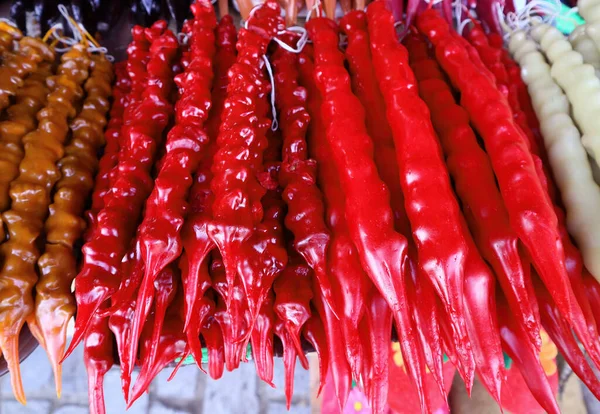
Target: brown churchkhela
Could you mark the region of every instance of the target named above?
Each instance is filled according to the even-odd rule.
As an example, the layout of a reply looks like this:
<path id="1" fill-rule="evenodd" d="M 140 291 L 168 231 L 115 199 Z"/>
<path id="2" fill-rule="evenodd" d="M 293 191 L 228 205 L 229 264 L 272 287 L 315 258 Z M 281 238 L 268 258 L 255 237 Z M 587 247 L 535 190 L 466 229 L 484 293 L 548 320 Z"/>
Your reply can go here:
<path id="1" fill-rule="evenodd" d="M 0 346 L 11 373 L 11 383 L 18 401 L 26 403 L 20 375 L 18 348 L 18 336 L 25 321 L 35 332 L 34 304 L 32 290 L 38 279 L 36 265 L 39 255 L 37 240 L 43 230 L 48 211 L 52 189 L 60 177 L 60 171 L 56 164 L 64 155 L 64 144 L 69 132 L 69 120 L 76 115 L 76 105 L 83 96 L 82 84 L 87 79 L 90 60 L 87 50 L 81 45 L 76 45 L 63 55 L 56 75 L 48 79 L 48 85 L 51 91 L 47 99 L 47 105 L 38 114 L 38 128 L 23 138 L 25 153 L 19 167 L 19 177 L 10 184 L 11 209 L 3 213 L 3 218 L 8 230 L 9 239 L 0 246 L 0 250 L 5 259 L 0 274 Z M 41 337 L 38 331 L 37 338 Z"/>
<path id="2" fill-rule="evenodd" d="M 3 63 L 0 67 L 0 113 L 10 105 L 10 99 L 22 85 L 25 77 L 37 68 L 38 63 L 43 60 L 54 61 L 54 56 L 50 48 L 39 39 L 28 37 L 20 38 L 18 49 L 13 53 L 3 53 Z"/>
<path id="3" fill-rule="evenodd" d="M 22 34 L 19 29 L 5 22 L 0 22 L 0 58 L 4 59 L 7 52 L 11 52 L 14 48 L 14 41 L 22 38 Z"/>
<path id="4" fill-rule="evenodd" d="M 83 87 L 87 94 L 81 111 L 71 123 L 70 127 L 72 135 L 69 145 L 65 147 L 64 155 L 58 164 L 63 177 L 56 183 L 53 203 L 49 208 L 49 216 L 45 223 L 46 244 L 44 253 L 39 260 L 40 279 L 36 286 L 36 294 L 35 316 L 38 329 L 37 335 L 42 334 L 37 339 L 44 344 L 55 373 L 57 395 L 61 394 L 61 368 L 60 361 L 63 355 L 66 342 L 66 332 L 67 324 L 75 312 L 75 300 L 71 292 L 71 284 L 77 273 L 77 264 L 73 249 L 74 244 L 81 238 L 86 225 L 83 215 L 88 198 L 94 186 L 94 177 L 98 164 L 98 152 L 105 142 L 103 131 L 107 122 L 106 115 L 110 105 L 109 100 L 113 75 L 112 65 L 104 55 L 93 55 L 90 76 Z"/>
<path id="5" fill-rule="evenodd" d="M 29 74 L 15 91 L 15 103 L 6 109 L 6 119 L 0 123 L 0 214 L 10 208 L 9 188 L 11 183 L 19 174 L 19 165 L 24 155 L 22 140 L 25 135 L 35 129 L 37 125 L 37 113 L 46 103 L 47 95 L 49 91 L 46 85 L 46 79 L 52 75 L 51 65 L 54 60 L 54 54 L 51 49 L 40 40 L 31 38 L 23 38 L 20 43 L 20 47 L 25 49 L 29 57 L 21 57 L 11 54 L 4 65 L 22 65 L 31 69 Z M 0 77 L 10 76 L 11 69 L 3 65 L 0 69 Z M 6 96 L 8 101 L 7 90 L 2 86 L 0 93 L 0 104 L 3 100 L 2 96 Z M 0 225 L 0 242 L 5 238 L 4 227 Z M 4 81 L 0 80 L 0 85 Z"/>

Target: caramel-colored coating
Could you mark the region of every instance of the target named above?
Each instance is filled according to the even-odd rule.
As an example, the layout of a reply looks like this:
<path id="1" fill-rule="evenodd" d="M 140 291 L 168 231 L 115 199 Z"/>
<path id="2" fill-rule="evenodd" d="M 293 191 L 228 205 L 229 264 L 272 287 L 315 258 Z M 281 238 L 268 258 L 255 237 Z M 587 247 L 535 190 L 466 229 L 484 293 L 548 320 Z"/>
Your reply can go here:
<path id="1" fill-rule="evenodd" d="M 73 252 L 73 244 L 82 237 L 86 223 L 83 218 L 86 203 L 94 185 L 94 177 L 98 164 L 98 152 L 105 142 L 103 131 L 107 123 L 106 115 L 109 109 L 109 100 L 113 75 L 112 64 L 102 55 L 92 56 L 92 64 L 90 76 L 83 87 L 87 93 L 82 110 L 70 124 L 72 140 L 65 148 L 63 157 L 58 163 L 62 175 L 56 184 L 52 203 L 49 208 L 49 216 L 45 223 L 46 242 L 45 251 L 38 261 L 41 276 L 36 286 L 36 323 L 55 373 L 57 395 L 61 394 L 60 361 L 63 355 L 66 343 L 66 327 L 76 309 L 75 299 L 71 291 L 71 284 L 77 273 L 76 261 Z"/>
<path id="2" fill-rule="evenodd" d="M 43 61 L 37 67 L 24 81 L 22 85 L 16 92 L 15 96 L 16 102 L 6 109 L 6 120 L 0 123 L 0 214 L 10 208 L 9 188 L 10 184 L 17 176 L 19 172 L 19 165 L 23 157 L 23 137 L 37 127 L 37 112 L 47 103 L 46 98 L 49 91 L 46 85 L 46 79 L 52 75 L 51 61 Z M 4 227 L 0 225 L 0 241 L 4 241 L 5 237 Z"/>
<path id="3" fill-rule="evenodd" d="M 50 78 L 47 84 L 51 91 L 47 98 L 47 105 L 37 113 L 38 128 L 23 137 L 24 156 L 19 166 L 19 176 L 10 184 L 11 209 L 2 215 L 10 237 L 0 247 L 0 251 L 6 260 L 0 271 L 0 347 L 9 367 L 13 389 L 16 399 L 24 403 L 25 399 L 20 376 L 18 349 L 18 336 L 24 323 L 28 322 L 33 333 L 40 334 L 40 327 L 35 323 L 34 304 L 32 290 L 38 279 L 36 270 L 36 266 L 40 253 L 38 249 L 37 240 L 44 228 L 44 223 L 48 214 L 52 189 L 61 176 L 61 172 L 57 163 L 65 154 L 63 146 L 69 134 L 69 119 L 75 116 L 77 107 L 84 94 L 81 86 L 85 80 L 83 73 L 87 73 L 91 62 L 87 51 L 82 45 L 76 45 L 63 55 L 56 76 Z"/>
<path id="4" fill-rule="evenodd" d="M 20 40 L 23 36 L 20 30 L 16 27 L 4 21 L 0 22 L 0 58 L 4 59 L 6 52 L 12 52 L 15 44 L 15 40 Z"/>
<path id="5" fill-rule="evenodd" d="M 18 47 L 14 53 L 5 53 L 3 60 L 3 64 L 0 68 L 0 112 L 10 105 L 11 98 L 15 95 L 17 90 L 23 85 L 24 80 L 27 75 L 35 70 L 40 62 L 45 61 L 53 61 L 54 57 L 53 51 L 43 42 L 39 39 L 28 37 L 24 37 L 18 42 Z"/>

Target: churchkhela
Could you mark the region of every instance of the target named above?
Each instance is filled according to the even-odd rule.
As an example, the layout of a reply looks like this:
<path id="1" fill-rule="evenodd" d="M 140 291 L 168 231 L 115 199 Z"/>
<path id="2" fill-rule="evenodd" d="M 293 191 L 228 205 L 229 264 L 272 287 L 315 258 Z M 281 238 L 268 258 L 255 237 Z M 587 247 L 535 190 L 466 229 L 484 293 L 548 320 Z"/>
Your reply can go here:
<path id="1" fill-rule="evenodd" d="M 566 34 L 555 22 L 556 5 L 533 0 L 520 8 L 494 0 L 426 2 L 419 0 L 329 1 L 236 2 L 182 1 L 68 1 L 54 9 L 49 2 L 13 0 L 9 20 L 0 23 L 0 347 L 17 400 L 26 403 L 20 370 L 19 336 L 32 335 L 47 352 L 61 395 L 61 364 L 81 342 L 88 376 L 90 413 L 105 414 L 103 378 L 113 365 L 119 365 L 125 402 L 131 407 L 160 372 L 192 363 L 215 379 L 245 363 L 254 363 L 259 378 L 274 387 L 274 358 L 282 357 L 288 409 L 292 401 L 295 369 L 309 369 L 308 352 L 316 352 L 321 390 L 330 377 L 339 410 L 347 406 L 353 382 L 363 391 L 373 413 L 386 412 L 393 340 L 421 412 L 433 411 L 433 396 L 446 402 L 444 363 L 454 365 L 470 393 L 476 377 L 499 405 L 505 408 L 510 360 L 540 407 L 555 414 L 559 408 L 546 372 L 544 347 L 550 342 L 597 398 L 600 387 L 592 366 L 600 367 L 600 222 L 594 213 L 600 206 L 597 103 L 599 58 L 597 0 L 581 0 L 579 8 L 587 23 Z M 127 42 L 125 58 L 114 64 L 109 46 Z M 131 37 L 124 41 L 111 31 L 131 22 Z M 67 348 L 67 326 L 74 317 L 75 332 Z M 228 10 L 241 12 L 241 28 Z M 44 37 L 30 32 L 37 25 Z"/>

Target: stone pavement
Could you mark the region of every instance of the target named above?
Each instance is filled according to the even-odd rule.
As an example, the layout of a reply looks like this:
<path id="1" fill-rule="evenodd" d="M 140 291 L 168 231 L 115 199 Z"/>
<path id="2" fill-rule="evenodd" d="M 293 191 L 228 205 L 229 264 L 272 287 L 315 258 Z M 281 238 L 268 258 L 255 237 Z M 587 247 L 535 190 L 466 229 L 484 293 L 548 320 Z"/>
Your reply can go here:
<path id="1" fill-rule="evenodd" d="M 162 372 L 152 384 L 149 393 L 142 396 L 127 413 L 142 414 L 277 414 L 285 412 L 285 397 L 283 389 L 283 365 L 278 358 L 275 365 L 275 390 L 257 379 L 253 363 L 243 364 L 235 372 L 226 372 L 219 381 L 212 380 L 195 366 L 182 367 L 171 382 L 167 382 L 170 371 Z M 87 378 L 82 355 L 82 347 L 79 347 L 63 366 L 63 392 L 60 400 L 56 399 L 53 376 L 44 352 L 40 347 L 21 365 L 23 381 L 28 401 L 27 406 L 23 406 L 14 400 L 8 376 L 0 378 L 0 414 L 88 414 Z M 119 373 L 118 369 L 112 369 L 105 378 L 106 414 L 125 414 L 125 404 L 121 393 Z M 297 365 L 295 379 L 295 391 L 290 414 L 310 414 L 309 373 Z"/>

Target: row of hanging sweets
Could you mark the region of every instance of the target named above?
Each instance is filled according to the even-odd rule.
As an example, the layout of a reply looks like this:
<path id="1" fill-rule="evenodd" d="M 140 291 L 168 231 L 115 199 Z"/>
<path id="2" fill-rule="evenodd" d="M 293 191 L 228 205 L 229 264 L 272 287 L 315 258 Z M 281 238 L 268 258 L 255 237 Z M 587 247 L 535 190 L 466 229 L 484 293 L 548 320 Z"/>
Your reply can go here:
<path id="1" fill-rule="evenodd" d="M 124 2 L 77 2 L 61 6 L 43 38 L 28 37 L 8 21 L 0 22 L 0 231 L 0 346 L 17 400 L 25 402 L 19 367 L 19 335 L 25 324 L 46 351 L 54 369 L 58 395 L 61 391 L 61 363 L 82 341 L 89 377 L 90 411 L 104 413 L 102 376 L 118 362 L 125 399 L 130 406 L 163 368 L 192 358 L 215 379 L 248 359 L 249 344 L 259 378 L 272 385 L 274 354 L 282 352 L 289 405 L 297 358 L 306 370 L 308 345 L 318 353 L 321 385 L 331 371 L 340 408 L 344 407 L 353 378 L 363 389 L 374 413 L 385 409 L 392 325 L 423 413 L 430 411 L 424 379 L 429 371 L 444 396 L 443 358 L 448 357 L 470 391 L 475 375 L 500 404 L 505 373 L 503 352 L 510 357 L 543 410 L 556 414 L 558 407 L 539 358 L 542 327 L 575 372 L 598 398 L 600 386 L 586 358 L 600 368 L 600 218 L 600 173 L 600 0 L 581 0 L 577 14 L 558 3 L 534 1 L 514 11 L 495 2 L 460 3 L 384 2 L 342 4 L 343 16 L 334 23 L 336 3 L 307 3 L 306 27 L 285 25 L 295 21 L 301 3 L 280 5 L 270 0 L 261 5 L 239 4 L 244 23 L 238 31 L 222 2 L 220 21 L 211 2 L 198 0 L 176 36 L 163 20 L 133 28 L 126 61 L 115 63 L 77 17 L 74 4 L 113 10 Z M 13 17 L 22 26 L 21 14 L 38 2 L 13 2 Z M 75 334 L 66 352 L 67 325 L 75 314 Z M 556 27 L 577 26 L 568 37 Z M 131 379 L 136 365 L 141 371 L 132 388 Z"/>

